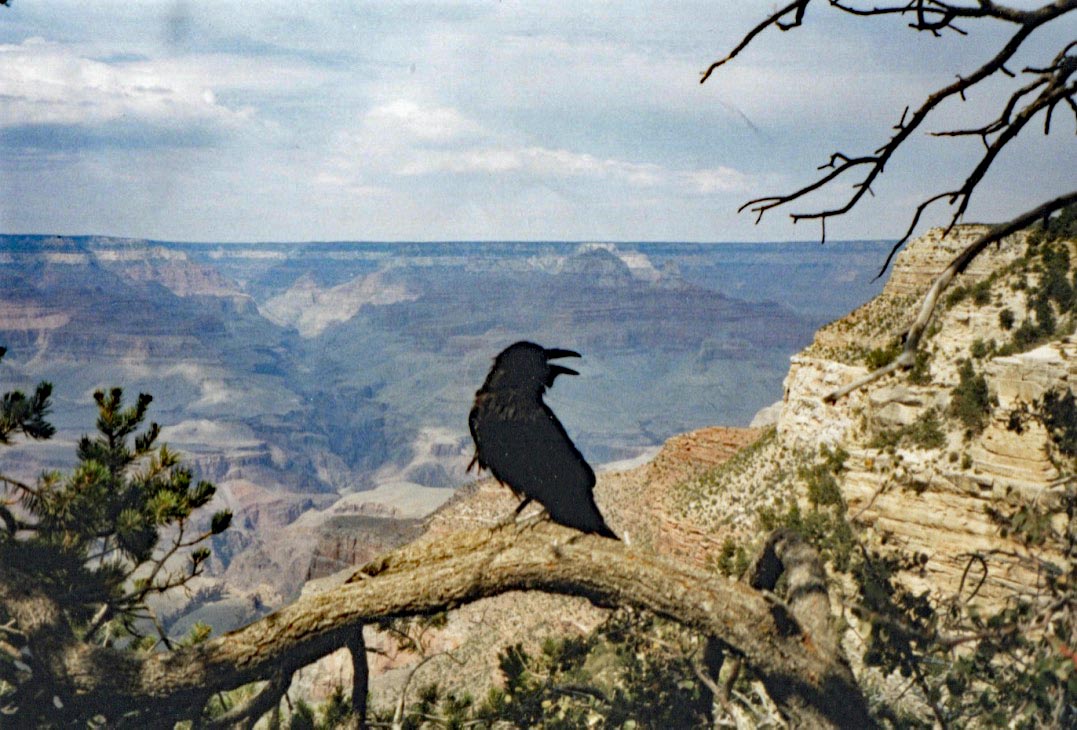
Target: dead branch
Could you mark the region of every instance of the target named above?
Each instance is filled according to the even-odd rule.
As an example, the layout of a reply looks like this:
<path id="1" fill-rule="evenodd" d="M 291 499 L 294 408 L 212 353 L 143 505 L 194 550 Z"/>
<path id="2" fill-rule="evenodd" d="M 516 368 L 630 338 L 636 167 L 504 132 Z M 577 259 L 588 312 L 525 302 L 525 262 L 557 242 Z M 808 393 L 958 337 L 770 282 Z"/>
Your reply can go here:
<path id="1" fill-rule="evenodd" d="M 152 706 L 179 719 L 193 715 L 215 693 L 272 677 L 283 667 L 302 667 L 349 643 L 361 624 L 387 618 L 428 615 L 506 592 L 534 590 L 585 597 L 600 606 L 630 606 L 653 613 L 720 640 L 731 654 L 740 656 L 766 686 L 777 705 L 814 727 L 867 727 L 871 724 L 864 699 L 847 665 L 801 628 L 794 608 L 739 583 L 665 562 L 657 557 L 612 541 L 589 536 L 547 522 L 522 531 L 499 529 L 457 533 L 402 548 L 370 564 L 339 588 L 300 600 L 248 626 L 209 641 L 172 652 L 145 656 L 82 643 L 68 632 L 53 632 L 48 642 L 39 630 L 27 634 L 42 644 L 33 650 L 47 663 L 50 677 L 63 684 L 68 711 L 111 717 Z M 0 565 L 0 603 L 15 619 L 42 612 L 21 610 L 30 601 L 52 604 L 38 589 L 19 582 L 12 566 Z M 56 624 L 37 621 L 40 630 Z"/>
<path id="2" fill-rule="evenodd" d="M 712 73 L 726 63 L 734 58 L 750 44 L 758 34 L 772 25 L 784 31 L 800 25 L 803 19 L 805 10 L 810 0 L 795 0 L 791 4 L 777 11 L 767 18 L 746 34 L 739 44 L 725 57 L 711 64 L 701 76 L 700 83 L 705 83 Z M 781 20 L 791 13 L 795 14 L 793 20 L 787 23 Z"/>
<path id="3" fill-rule="evenodd" d="M 872 186 L 896 152 L 925 121 L 942 102 L 955 96 L 964 101 L 967 91 L 998 72 L 1013 77 L 1006 65 L 1035 30 L 1077 8 L 1077 0 L 1056 0 L 1030 10 L 1013 8 L 986 0 L 968 6 L 942 0 L 917 0 L 891 5 L 860 6 L 840 0 L 829 0 L 829 5 L 839 11 L 856 16 L 912 15 L 911 29 L 939 35 L 942 30 L 966 33 L 953 22 L 960 19 L 986 19 L 1015 24 L 1017 28 L 1002 48 L 979 68 L 931 94 L 910 114 L 906 108 L 888 141 L 869 155 L 851 156 L 837 151 L 818 169 L 827 171 L 815 180 L 787 194 L 764 196 L 750 200 L 738 209 L 754 211 L 758 223 L 766 212 L 797 201 L 851 173 L 862 172 L 844 203 L 817 211 L 790 214 L 792 221 L 819 220 L 821 227 L 821 240 L 826 241 L 826 220 L 849 213 L 872 190 Z M 1076 61 L 1069 53 L 1073 46 L 1070 42 L 1056 57 L 1052 65 L 1044 69 L 1025 69 L 1025 73 L 1039 73 L 1041 79 L 1014 92 L 997 120 L 978 129 L 936 133 L 936 137 L 978 134 L 984 139 L 985 154 L 959 189 L 933 196 L 918 206 L 908 230 L 894 245 L 883 267 L 884 272 L 895 253 L 912 235 L 925 209 L 934 202 L 946 197 L 954 208 L 949 226 L 953 227 L 965 213 L 971 195 L 1003 148 L 1014 139 L 1031 118 L 1041 111 L 1045 111 L 1045 133 L 1049 131 L 1051 115 L 1055 107 L 1063 101 L 1077 114 L 1074 87 L 1065 85 Z M 702 75 L 701 83 L 706 81 L 714 71 L 737 56 L 768 26 L 788 30 L 801 25 L 810 0 L 798 0 L 775 12 L 749 31 L 729 54 L 711 65 Z M 1022 97 L 1042 86 L 1049 87 L 1015 116 L 1011 116 Z M 987 138 L 989 134 L 999 135 L 992 143 Z"/>
<path id="4" fill-rule="evenodd" d="M 902 352 L 890 363 L 826 395 L 823 400 L 830 404 L 851 393 L 896 371 L 911 368 L 915 362 L 915 355 L 942 293 L 954 278 L 963 271 L 973 259 L 989 245 L 1023 229 L 1036 222 L 1045 219 L 1052 213 L 1077 201 L 1077 191 L 1073 191 L 1030 210 L 1005 223 L 994 226 L 959 253 L 936 278 L 924 296 L 917 316 L 905 334 Z"/>

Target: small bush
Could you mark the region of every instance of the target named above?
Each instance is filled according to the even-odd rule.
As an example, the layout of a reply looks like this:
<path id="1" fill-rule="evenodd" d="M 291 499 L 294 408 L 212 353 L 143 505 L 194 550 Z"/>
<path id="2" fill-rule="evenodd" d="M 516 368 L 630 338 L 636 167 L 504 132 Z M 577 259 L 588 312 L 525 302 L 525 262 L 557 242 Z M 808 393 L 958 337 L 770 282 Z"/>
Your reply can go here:
<path id="1" fill-rule="evenodd" d="M 915 356 L 914 363 L 908 374 L 908 379 L 910 383 L 920 385 L 928 385 L 931 381 L 930 363 L 932 355 L 928 351 L 921 349 L 917 349 Z"/>
<path id="2" fill-rule="evenodd" d="M 1064 455 L 1071 458 L 1077 455 L 1077 402 L 1072 391 L 1066 390 L 1063 394 L 1053 391 L 1045 393 L 1041 408 L 1042 419 L 1059 451 Z"/>
<path id="3" fill-rule="evenodd" d="M 872 448 L 883 450 L 891 450 L 899 446 L 909 446 L 922 449 L 934 449 L 943 447 L 946 443 L 946 438 L 937 411 L 933 407 L 923 412 L 913 423 L 897 428 L 880 431 L 869 444 Z"/>
<path id="4" fill-rule="evenodd" d="M 994 341 L 985 342 L 981 339 L 977 338 L 973 343 L 970 349 L 971 356 L 975 359 L 982 359 L 991 354 L 997 349 Z"/>
<path id="5" fill-rule="evenodd" d="M 964 360 L 959 371 L 959 383 L 952 392 L 949 414 L 956 418 L 974 433 L 980 432 L 986 426 L 992 405 L 986 382 L 982 374 L 976 373 L 971 360 Z"/>
<path id="6" fill-rule="evenodd" d="M 986 279 L 973 286 L 970 290 L 974 303 L 979 306 L 983 306 L 990 303 L 990 295 L 991 279 Z"/>
<path id="7" fill-rule="evenodd" d="M 723 542 L 717 561 L 716 568 L 723 575 L 738 578 L 748 569 L 749 557 L 744 547 L 736 544 L 730 537 Z"/>
<path id="8" fill-rule="evenodd" d="M 1044 298 L 1055 302 L 1062 313 L 1069 311 L 1073 308 L 1075 296 L 1074 290 L 1067 278 L 1070 273 L 1070 259 L 1068 250 L 1065 245 L 1045 245 L 1041 250 L 1041 256 L 1043 264 L 1043 270 L 1041 282 L 1041 292 Z"/>
<path id="9" fill-rule="evenodd" d="M 876 370 L 889 364 L 898 357 L 902 350 L 902 342 L 896 337 L 893 341 L 884 347 L 875 348 L 867 352 L 865 356 L 865 364 L 871 370 Z"/>
<path id="10" fill-rule="evenodd" d="M 1036 317 L 1036 326 L 1037 334 L 1040 338 L 1049 337 L 1056 332 L 1057 323 L 1051 302 L 1046 296 L 1040 296 L 1035 301 L 1033 307 Z"/>
<path id="11" fill-rule="evenodd" d="M 1000 326 L 1005 330 L 1011 330 L 1015 322 L 1015 314 L 1008 308 L 1004 308 L 999 313 L 999 318 Z"/>

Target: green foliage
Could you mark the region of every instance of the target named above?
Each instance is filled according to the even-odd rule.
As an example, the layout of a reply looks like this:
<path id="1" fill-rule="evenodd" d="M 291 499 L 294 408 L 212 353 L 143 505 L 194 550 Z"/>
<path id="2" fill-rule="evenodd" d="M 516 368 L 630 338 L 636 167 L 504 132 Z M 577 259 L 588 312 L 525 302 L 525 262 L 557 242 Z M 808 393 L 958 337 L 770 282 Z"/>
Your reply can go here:
<path id="1" fill-rule="evenodd" d="M 1039 297 L 1034 301 L 1033 310 L 1036 316 L 1036 330 L 1038 338 L 1048 338 L 1056 333 L 1057 321 L 1050 300 L 1045 297 Z"/>
<path id="2" fill-rule="evenodd" d="M 837 478 L 843 470 L 849 454 L 840 448 L 832 451 L 825 445 L 820 448 L 820 461 L 798 470 L 798 478 L 805 486 L 809 501 L 809 509 L 805 514 L 794 501 L 783 511 L 767 507 L 759 509 L 757 517 L 761 531 L 767 533 L 779 528 L 786 528 L 795 532 L 808 541 L 819 553 L 821 558 L 831 564 L 835 570 L 845 571 L 848 567 L 856 541 L 851 528 L 845 518 L 846 507 Z"/>
<path id="3" fill-rule="evenodd" d="M 567 730 L 586 727 L 657 729 L 711 727 L 707 716 L 714 698 L 696 677 L 693 667 L 703 641 L 679 626 L 630 609 L 618 609 L 591 635 L 548 638 L 535 650 L 518 643 L 505 648 L 498 657 L 503 687 L 493 689 L 481 703 L 476 703 L 468 696 L 456 697 L 434 684 L 423 687 L 405 713 L 404 728 L 543 728 L 547 730 Z M 386 723 L 392 714 L 386 711 L 375 719 Z"/>
<path id="4" fill-rule="evenodd" d="M 806 512 L 794 503 L 784 510 L 764 509 L 759 514 L 760 529 L 767 532 L 780 527 L 792 528 L 810 542 L 836 571 L 846 572 L 856 592 L 849 609 L 861 623 L 857 630 L 866 643 L 864 662 L 886 676 L 899 675 L 907 693 L 913 690 L 930 714 L 925 716 L 907 708 L 880 703 L 873 708 L 881 724 L 892 727 L 1073 727 L 1077 721 L 1077 706 L 1073 701 L 1077 687 L 1077 655 L 1072 648 L 1077 637 L 1077 584 L 1071 567 L 1050 562 L 1035 551 L 1052 542 L 1063 555 L 1073 555 L 1077 538 L 1077 492 L 1071 486 L 1064 497 L 1068 523 L 1061 534 L 1049 511 L 1035 503 L 989 511 L 1002 533 L 1022 542 L 1041 582 L 1031 590 L 1014 595 L 991 615 L 977 608 L 976 598 L 993 568 L 990 555 L 970 555 L 956 594 L 947 597 L 908 588 L 901 575 L 925 576 L 930 556 L 894 547 L 873 550 L 861 544 L 846 519 L 843 505 L 826 506 L 832 494 L 824 463 L 817 463 L 800 471 L 808 486 L 810 509 Z M 1062 393 L 1051 401 L 1059 419 L 1077 427 L 1077 403 Z"/>
<path id="5" fill-rule="evenodd" d="M 731 538 L 727 538 L 723 543 L 715 562 L 715 569 L 723 575 L 739 578 L 746 571 L 749 564 L 749 555 L 743 546 L 739 545 Z"/>
<path id="6" fill-rule="evenodd" d="M 1015 322 L 1015 316 L 1012 310 L 1008 308 L 1003 308 L 999 313 L 999 318 L 1000 326 L 1005 330 L 1011 330 Z"/>
<path id="7" fill-rule="evenodd" d="M 1071 458 L 1077 457 L 1077 402 L 1072 391 L 1068 389 L 1061 393 L 1052 390 L 1045 394 L 1042 400 L 1041 413 L 1043 422 L 1060 452 L 1066 457 Z"/>
<path id="8" fill-rule="evenodd" d="M 970 347 L 970 354 L 973 359 L 982 359 L 993 354 L 997 348 L 994 339 L 986 342 L 981 339 L 977 338 Z"/>
<path id="9" fill-rule="evenodd" d="M 922 412 L 913 423 L 895 428 L 883 430 L 877 433 L 869 443 L 870 448 L 886 450 L 891 450 L 900 446 L 924 449 L 934 449 L 941 448 L 946 445 L 946 437 L 937 411 L 932 407 Z"/>
<path id="10" fill-rule="evenodd" d="M 926 555 L 908 556 L 893 555 L 885 556 L 877 552 L 865 552 L 853 563 L 851 572 L 857 585 L 857 602 L 854 610 L 858 617 L 868 622 L 872 628 L 864 658 L 866 665 L 880 668 L 885 673 L 897 671 L 904 677 L 909 677 L 919 670 L 919 649 L 923 637 L 931 634 L 936 628 L 936 616 L 926 592 L 914 593 L 904 588 L 895 579 L 901 570 L 920 570 L 927 562 Z"/>
<path id="11" fill-rule="evenodd" d="M 210 502 L 216 491 L 210 482 L 194 481 L 191 471 L 180 463 L 179 457 L 164 445 L 156 446 L 160 428 L 152 422 L 140 433 L 152 397 L 141 393 L 133 406 L 124 407 L 122 389 L 115 388 L 93 394 L 98 407 L 97 434 L 82 436 L 77 445 L 78 466 L 68 475 L 48 474 L 41 478 L 36 488 L 22 493 L 21 502 L 33 520 L 32 536 L 23 540 L 9 540 L 5 545 L 12 559 L 41 567 L 43 583 L 55 590 L 76 621 L 81 621 L 105 604 L 105 616 L 119 621 L 125 631 L 132 633 L 135 616 L 143 610 L 146 596 L 176 587 L 200 572 L 208 553 L 204 550 L 192 552 L 186 576 L 163 575 L 162 564 L 153 560 L 163 529 L 174 527 L 180 531 L 168 555 L 192 546 L 227 528 L 232 516 L 226 510 L 213 515 L 211 530 L 195 538 L 187 534 L 192 513 Z"/>
<path id="12" fill-rule="evenodd" d="M 4 393 L 0 398 L 0 445 L 10 445 L 12 434 L 21 434 L 29 438 L 41 440 L 50 438 L 55 432 L 54 428 L 46 419 L 51 406 L 50 400 L 52 387 L 49 383 L 43 382 L 37 385 L 33 394 L 29 397 L 17 390 Z M 0 347 L 0 361 L 5 356 L 6 348 Z"/>
<path id="13" fill-rule="evenodd" d="M 1048 219 L 1045 225 L 1037 223 L 1029 237 L 1029 247 L 1035 247 L 1043 243 L 1069 239 L 1077 239 L 1077 205 L 1072 204 L 1062 209 Z"/>
<path id="14" fill-rule="evenodd" d="M 1051 339 L 1059 332 L 1071 331 L 1073 322 L 1072 312 L 1077 308 L 1077 273 L 1072 270 L 1069 244 L 1057 237 L 1049 237 L 1040 229 L 1029 236 L 1030 246 L 1025 265 L 1035 264 L 1039 272 L 1039 286 L 1028 290 L 1028 303 L 1034 318 L 1026 318 L 1014 332 L 1011 341 L 999 348 L 999 353 L 1006 355 L 1026 351 Z M 1000 311 L 1000 323 L 1004 329 L 1011 329 L 1015 316 L 1008 308 Z M 1062 227 L 1068 230 L 1068 224 Z"/>
<path id="15" fill-rule="evenodd" d="M 810 467 L 805 467 L 800 470 L 799 478 L 806 483 L 809 503 L 813 506 L 821 506 L 840 505 L 842 501 L 841 492 L 834 474 L 823 464 L 817 464 Z"/>
<path id="16" fill-rule="evenodd" d="M 296 701 L 292 709 L 292 713 L 288 725 L 289 730 L 315 730 L 317 724 L 314 711 L 308 703 L 301 699 Z"/>
<path id="17" fill-rule="evenodd" d="M 931 353 L 921 348 L 916 351 L 913 366 L 909 369 L 908 380 L 911 384 L 926 385 L 931 382 L 931 376 L 930 365 L 932 357 Z"/>
<path id="18" fill-rule="evenodd" d="M 970 286 L 959 285 L 952 288 L 945 301 L 946 306 L 951 307 L 971 296 L 974 303 L 978 306 L 983 306 L 990 303 L 990 291 L 995 279 L 994 274 Z"/>
<path id="19" fill-rule="evenodd" d="M 1043 341 L 1039 328 L 1031 320 L 1026 318 L 1017 329 L 1013 331 L 1013 334 L 1010 342 L 1003 345 L 998 351 L 1000 355 L 1008 355 L 1026 351 L 1030 349 Z"/>
<path id="20" fill-rule="evenodd" d="M 77 466 L 69 473 L 46 473 L 32 486 L 2 476 L 3 489 L 12 496 L 0 502 L 0 562 L 17 568 L 17 572 L 56 602 L 75 631 L 87 642 L 121 645 L 133 650 L 150 650 L 160 641 L 173 647 L 147 605 L 147 597 L 182 586 L 201 572 L 210 550 L 199 545 L 228 527 L 232 515 L 224 511 L 212 516 L 209 530 L 195 530 L 192 521 L 195 511 L 211 502 L 216 488 L 208 482 L 194 480 L 191 472 L 166 445 L 156 445 L 161 429 L 153 422 L 143 428 L 151 397 L 142 393 L 133 405 L 125 406 L 120 388 L 94 393 L 98 409 L 97 434 L 83 436 L 76 445 Z M 49 388 L 40 385 L 33 399 L 7 392 L 2 400 L 7 434 L 21 432 L 32 438 L 46 438 L 53 429 L 43 420 L 48 410 Z M 35 685 L 36 679 L 17 686 L 5 702 L 7 712 L 17 709 L 21 722 L 32 722 L 55 711 L 51 703 L 52 692 Z M 204 624 L 196 624 L 181 644 L 188 645 L 205 641 L 211 630 Z M 190 555 L 186 570 L 176 570 L 175 559 L 166 571 L 165 563 L 186 553 Z M 8 507 L 18 502 L 19 517 Z M 157 637 L 146 636 L 146 630 L 159 632 Z M 163 547 L 161 538 L 166 532 L 170 537 Z"/>
<path id="21" fill-rule="evenodd" d="M 352 717 L 350 698 L 346 696 L 343 689 L 338 684 L 322 709 L 323 717 L 321 725 L 328 730 L 345 727 Z"/>
<path id="22" fill-rule="evenodd" d="M 1010 430 L 1021 433 L 1030 419 L 1038 420 L 1046 429 L 1052 440 L 1058 455 L 1071 460 L 1077 457 L 1077 402 L 1072 391 L 1067 388 L 1049 391 L 1039 400 L 1031 404 L 1021 404 L 1010 412 L 1007 425 Z"/>
<path id="23" fill-rule="evenodd" d="M 977 434 L 986 426 L 992 406 L 992 402 L 984 376 L 976 372 L 970 360 L 964 360 L 959 370 L 959 384 L 952 390 L 949 414 L 962 422 L 969 431 Z"/>
<path id="24" fill-rule="evenodd" d="M 875 370 L 889 364 L 899 356 L 902 350 L 903 346 L 899 338 L 895 338 L 885 346 L 872 349 L 865 354 L 864 359 L 866 366 L 871 370 Z"/>
<path id="25" fill-rule="evenodd" d="M 1042 274 L 1040 286 L 1040 292 L 1042 297 L 1056 304 L 1060 312 L 1064 313 L 1069 311 L 1073 308 L 1075 301 L 1074 289 L 1068 278 L 1071 273 L 1071 264 L 1068 246 L 1064 244 L 1053 243 L 1043 245 L 1040 250 L 1040 255 L 1042 262 Z"/>
<path id="26" fill-rule="evenodd" d="M 192 646 L 202 643 L 208 639 L 212 633 L 212 627 L 201 621 L 196 621 L 191 627 L 186 636 L 176 643 L 176 646 Z"/>

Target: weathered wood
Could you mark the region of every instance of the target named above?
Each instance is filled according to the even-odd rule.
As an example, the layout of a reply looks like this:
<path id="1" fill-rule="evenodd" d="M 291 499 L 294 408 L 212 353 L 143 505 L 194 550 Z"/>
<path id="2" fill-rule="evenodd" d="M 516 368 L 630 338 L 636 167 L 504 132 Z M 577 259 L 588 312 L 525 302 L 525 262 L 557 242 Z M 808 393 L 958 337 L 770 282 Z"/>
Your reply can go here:
<path id="1" fill-rule="evenodd" d="M 74 643 L 63 657 L 68 681 L 82 701 L 107 715 L 151 705 L 177 708 L 176 717 L 190 714 L 216 692 L 270 677 L 284 667 L 301 667 L 353 641 L 359 626 L 377 619 L 435 613 L 506 592 L 533 590 L 585 597 L 600 606 L 631 606 L 649 611 L 719 639 L 732 654 L 742 655 L 780 707 L 794 709 L 807 725 L 822 727 L 867 727 L 870 723 L 864 700 L 847 665 L 801 631 L 798 623 L 786 605 L 744 584 L 675 565 L 615 541 L 589 536 L 547 522 L 521 531 L 513 527 L 457 533 L 406 546 L 369 564 L 338 588 L 300 600 L 252 624 L 196 646 L 148 657 Z"/>

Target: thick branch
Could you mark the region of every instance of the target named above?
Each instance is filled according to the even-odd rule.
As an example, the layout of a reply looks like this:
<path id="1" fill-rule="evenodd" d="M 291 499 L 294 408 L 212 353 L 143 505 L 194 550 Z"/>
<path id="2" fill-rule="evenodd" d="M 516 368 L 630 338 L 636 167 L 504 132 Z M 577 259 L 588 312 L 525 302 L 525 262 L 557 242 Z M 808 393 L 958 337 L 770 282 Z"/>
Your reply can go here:
<path id="1" fill-rule="evenodd" d="M 775 702 L 817 727 L 870 727 L 865 702 L 847 665 L 804 636 L 786 605 L 741 584 L 671 564 L 617 542 L 595 538 L 547 522 L 520 533 L 512 529 L 456 533 L 428 543 L 409 545 L 367 566 L 348 583 L 325 593 L 305 598 L 249 626 L 196 646 L 143 658 L 105 648 L 76 644 L 65 655 L 66 672 L 85 703 L 109 703 L 91 708 L 108 715 L 153 704 L 195 708 L 216 692 L 270 677 L 284 662 L 299 667 L 348 644 L 361 624 L 385 618 L 432 614 L 483 598 L 518 590 L 536 590 L 585 597 L 602 606 L 634 606 L 720 639 L 732 653 L 739 654 L 763 681 Z"/>

